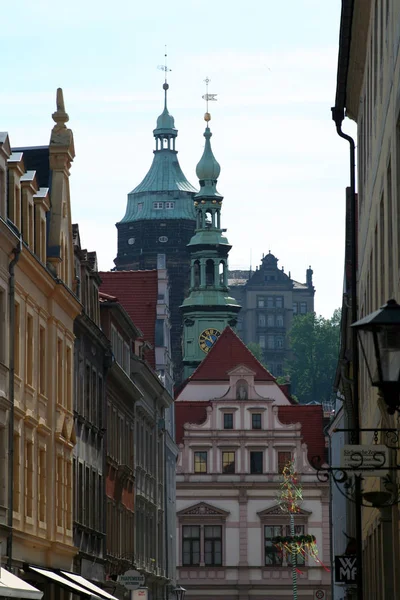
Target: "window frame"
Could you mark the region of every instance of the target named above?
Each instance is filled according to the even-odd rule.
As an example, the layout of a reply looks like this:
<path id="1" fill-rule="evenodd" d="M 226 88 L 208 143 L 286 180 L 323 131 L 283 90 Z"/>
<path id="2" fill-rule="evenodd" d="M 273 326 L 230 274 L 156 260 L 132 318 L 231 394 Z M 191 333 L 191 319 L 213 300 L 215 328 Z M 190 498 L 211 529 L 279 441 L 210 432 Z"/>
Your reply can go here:
<path id="1" fill-rule="evenodd" d="M 223 415 L 223 429 L 226 430 L 233 430 L 234 428 L 234 414 L 230 412 L 224 412 Z M 228 424 L 227 426 L 226 418 L 230 417 L 230 425 Z"/>
<path id="2" fill-rule="evenodd" d="M 175 208 L 175 202 L 173 201 L 166 201 L 165 204 L 165 209 L 166 209 L 170 210 Z"/>
<path id="3" fill-rule="evenodd" d="M 152 208 L 155 210 L 162 210 L 164 207 L 164 202 L 156 201 L 154 201 L 152 205 Z"/>
<path id="4" fill-rule="evenodd" d="M 251 416 L 251 425 L 252 425 L 251 429 L 254 430 L 262 430 L 262 413 L 252 413 Z M 255 417 L 259 417 L 259 426 L 255 426 Z"/>
<path id="5" fill-rule="evenodd" d="M 303 302 L 305 301 L 298 303 L 301 305 L 299 306 L 300 310 L 299 313 L 302 315 L 307 314 L 307 302 Z M 303 309 L 304 307 L 304 311 Z"/>
<path id="6" fill-rule="evenodd" d="M 201 556 L 201 525 L 193 525 L 182 525 L 182 566 L 200 566 Z M 185 529 L 194 529 L 194 528 L 198 529 L 198 536 L 194 537 L 192 534 L 190 537 L 185 537 Z M 185 562 L 185 542 L 189 542 L 189 562 Z M 195 542 L 199 543 L 198 544 L 198 551 L 194 550 L 193 547 Z M 198 553 L 198 561 L 194 561 L 193 555 Z"/>
<path id="7" fill-rule="evenodd" d="M 293 460 L 293 454 L 294 456 L 293 450 L 286 450 L 280 449 L 282 450 L 277 450 L 277 473 L 281 475 L 283 473 L 283 469 L 289 461 Z M 280 459 L 280 455 L 286 455 L 286 460 L 285 458 L 284 462 Z"/>
<path id="8" fill-rule="evenodd" d="M 195 474 L 207 474 L 208 472 L 208 452 L 204 450 L 198 450 L 193 452 L 193 470 Z M 196 459 L 198 455 L 205 455 L 205 461 L 203 456 L 202 459 L 203 457 L 203 463 L 200 457 L 200 460 L 196 462 Z M 205 466 L 205 470 L 197 470 L 196 465 Z"/>
<path id="9" fill-rule="evenodd" d="M 251 450 L 249 453 L 249 465 L 250 469 L 249 470 L 251 475 L 262 475 L 264 471 L 264 454 L 262 450 Z M 253 460 L 254 459 L 256 454 L 259 459 L 261 456 L 261 470 L 253 470 Z"/>
<path id="10" fill-rule="evenodd" d="M 223 549 L 222 545 L 223 541 L 222 537 L 223 535 L 222 529 L 222 525 L 208 525 L 204 524 L 203 541 L 203 550 L 204 562 L 205 566 L 209 567 L 214 566 L 218 567 L 222 566 L 223 560 Z M 207 542 L 211 542 L 212 549 L 211 552 L 212 559 L 211 562 L 207 561 L 207 553 L 206 544 Z M 212 535 L 207 537 L 207 529 L 219 529 L 219 536 Z M 218 542 L 220 543 L 220 548 L 219 552 L 220 556 L 220 561 L 215 560 L 215 556 L 218 552 L 215 547 Z"/>
<path id="11" fill-rule="evenodd" d="M 223 450 L 221 456 L 221 468 L 222 474 L 235 474 L 236 472 L 236 452 L 233 450 Z M 230 456 L 225 462 L 225 460 L 224 456 L 226 456 L 227 455 L 233 455 L 233 461 Z"/>

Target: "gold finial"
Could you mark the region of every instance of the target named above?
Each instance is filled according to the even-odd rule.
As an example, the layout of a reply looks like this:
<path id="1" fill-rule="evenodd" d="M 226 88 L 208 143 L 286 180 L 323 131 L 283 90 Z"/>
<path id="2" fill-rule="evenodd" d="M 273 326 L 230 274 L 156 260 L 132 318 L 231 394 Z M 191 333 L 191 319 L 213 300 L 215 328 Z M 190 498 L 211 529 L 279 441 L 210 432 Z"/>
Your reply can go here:
<path id="1" fill-rule="evenodd" d="M 204 120 L 208 123 L 211 119 L 211 116 L 208 110 L 208 102 L 211 101 L 217 101 L 217 97 L 216 99 L 217 94 L 212 94 L 208 93 L 208 86 L 211 80 L 207 77 L 204 81 L 206 84 L 206 94 L 201 97 L 206 101 L 206 112 L 204 116 Z"/>

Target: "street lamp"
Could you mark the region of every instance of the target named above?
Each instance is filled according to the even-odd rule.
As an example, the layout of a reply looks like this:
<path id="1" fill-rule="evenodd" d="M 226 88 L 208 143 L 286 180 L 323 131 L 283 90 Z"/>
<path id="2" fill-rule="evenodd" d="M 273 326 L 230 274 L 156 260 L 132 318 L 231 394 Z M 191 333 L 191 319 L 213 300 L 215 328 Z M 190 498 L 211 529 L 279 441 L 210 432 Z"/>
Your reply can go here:
<path id="1" fill-rule="evenodd" d="M 179 585 L 173 590 L 173 592 L 176 596 L 176 600 L 184 600 L 185 595 L 186 593 L 186 589 Z"/>
<path id="2" fill-rule="evenodd" d="M 400 305 L 392 298 L 379 309 L 351 325 L 357 332 L 369 375 L 372 385 L 378 387 L 382 393 L 384 401 L 387 406 L 387 413 L 393 415 L 396 411 L 400 411 Z"/>

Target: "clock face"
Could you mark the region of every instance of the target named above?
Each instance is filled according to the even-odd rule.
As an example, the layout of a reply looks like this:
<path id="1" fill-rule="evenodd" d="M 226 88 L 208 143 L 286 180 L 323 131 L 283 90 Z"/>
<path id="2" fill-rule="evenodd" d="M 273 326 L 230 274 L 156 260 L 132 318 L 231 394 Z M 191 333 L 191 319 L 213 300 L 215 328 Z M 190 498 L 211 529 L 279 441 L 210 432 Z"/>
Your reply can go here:
<path id="1" fill-rule="evenodd" d="M 203 352 L 208 353 L 211 348 L 221 334 L 221 332 L 214 328 L 208 328 L 201 333 L 199 337 L 199 346 Z"/>

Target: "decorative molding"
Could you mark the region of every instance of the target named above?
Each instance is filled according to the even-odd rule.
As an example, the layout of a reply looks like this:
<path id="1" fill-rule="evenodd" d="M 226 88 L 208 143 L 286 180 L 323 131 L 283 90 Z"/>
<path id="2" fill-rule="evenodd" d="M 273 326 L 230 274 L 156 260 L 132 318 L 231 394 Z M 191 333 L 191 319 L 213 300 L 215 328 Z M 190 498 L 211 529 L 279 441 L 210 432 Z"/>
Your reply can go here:
<path id="1" fill-rule="evenodd" d="M 289 516 L 287 512 L 286 514 L 279 505 L 275 505 L 257 513 L 260 519 L 264 519 L 271 516 L 275 517 L 279 516 L 280 518 L 284 518 Z M 308 518 L 313 513 L 304 509 L 300 508 L 298 512 L 294 514 L 295 519 L 299 517 Z"/>

